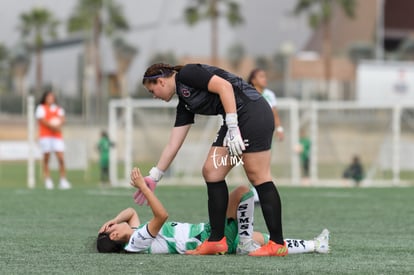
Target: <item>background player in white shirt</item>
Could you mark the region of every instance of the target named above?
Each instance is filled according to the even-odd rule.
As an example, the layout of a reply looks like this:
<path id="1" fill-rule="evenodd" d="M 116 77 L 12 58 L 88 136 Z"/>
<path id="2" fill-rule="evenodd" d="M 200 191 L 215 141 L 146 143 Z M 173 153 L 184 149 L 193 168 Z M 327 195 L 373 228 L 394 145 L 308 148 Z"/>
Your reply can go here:
<path id="1" fill-rule="evenodd" d="M 145 196 L 154 215 L 149 222 L 141 223 L 137 212 L 132 208 L 128 208 L 122 211 L 114 218 L 108 221 L 100 228 L 97 243 L 97 250 L 102 253 L 128 251 L 127 252 L 159 254 L 185 254 L 188 250 L 192 250 L 209 237 L 211 226 L 207 223 L 200 223 L 194 224 L 178 222 L 167 222 L 168 214 L 162 204 L 146 184 L 139 170 L 135 167 L 131 173 L 131 185 L 141 190 Z M 231 192 L 227 211 L 227 219 L 225 231 L 229 254 L 246 254 L 268 242 L 269 238 L 268 234 L 253 231 L 254 204 L 253 195 L 247 186 L 240 186 Z M 289 254 L 312 252 L 323 253 L 329 252 L 329 231 L 325 229 L 313 240 L 285 239 Z"/>
<path id="2" fill-rule="evenodd" d="M 267 82 L 267 78 L 266 73 L 263 69 L 257 68 L 251 71 L 248 78 L 248 83 L 256 88 L 257 91 L 264 97 L 271 107 L 274 115 L 275 127 L 276 131 L 275 132 L 279 140 L 282 141 L 284 138 L 284 130 L 281 123 L 277 109 L 277 99 L 274 92 L 267 88 L 268 83 Z"/>

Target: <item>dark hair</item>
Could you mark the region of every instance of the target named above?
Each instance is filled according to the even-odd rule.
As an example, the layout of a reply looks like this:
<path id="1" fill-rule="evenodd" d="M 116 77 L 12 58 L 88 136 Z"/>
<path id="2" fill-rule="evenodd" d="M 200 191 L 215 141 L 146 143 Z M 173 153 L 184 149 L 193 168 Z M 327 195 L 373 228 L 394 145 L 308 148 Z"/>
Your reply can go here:
<path id="1" fill-rule="evenodd" d="M 115 241 L 110 239 L 109 233 L 105 232 L 98 234 L 96 245 L 98 252 L 103 253 L 118 253 L 122 252 L 124 247 L 125 243 L 119 241 Z"/>
<path id="2" fill-rule="evenodd" d="M 257 68 L 253 69 L 250 73 L 248 78 L 247 81 L 250 85 L 253 85 L 252 81 L 256 76 L 258 72 L 263 71 L 264 71 L 264 70 L 260 68 Z"/>
<path id="3" fill-rule="evenodd" d="M 54 93 L 53 92 L 52 88 L 47 88 L 43 93 L 39 101 L 39 104 L 43 105 L 44 104 L 45 104 L 47 96 L 50 94 Z M 55 96 L 55 104 L 57 104 L 57 100 Z"/>
<path id="4" fill-rule="evenodd" d="M 168 64 L 162 63 L 156 63 L 147 68 L 147 69 L 143 77 L 142 84 L 151 83 L 156 83 L 156 80 L 161 77 L 167 77 L 172 76 L 174 72 L 178 72 L 184 66 L 180 65 L 174 66 Z"/>

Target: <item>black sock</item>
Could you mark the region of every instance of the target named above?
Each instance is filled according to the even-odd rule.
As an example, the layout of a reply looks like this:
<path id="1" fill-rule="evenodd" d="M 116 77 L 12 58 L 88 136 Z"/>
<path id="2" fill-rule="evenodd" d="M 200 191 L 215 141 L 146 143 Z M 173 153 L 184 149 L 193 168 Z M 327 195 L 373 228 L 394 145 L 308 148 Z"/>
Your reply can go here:
<path id="1" fill-rule="evenodd" d="M 255 187 L 257 191 L 259 197 L 263 215 L 270 235 L 270 239 L 275 242 L 279 244 L 284 244 L 282 225 L 281 206 L 281 202 L 279 194 L 273 182 L 269 181 Z"/>
<path id="2" fill-rule="evenodd" d="M 217 182 L 207 182 L 208 200 L 208 208 L 209 220 L 211 228 L 211 233 L 208 241 L 217 241 L 221 240 L 224 236 L 224 232 L 227 208 L 229 195 L 227 185 L 224 180 Z"/>

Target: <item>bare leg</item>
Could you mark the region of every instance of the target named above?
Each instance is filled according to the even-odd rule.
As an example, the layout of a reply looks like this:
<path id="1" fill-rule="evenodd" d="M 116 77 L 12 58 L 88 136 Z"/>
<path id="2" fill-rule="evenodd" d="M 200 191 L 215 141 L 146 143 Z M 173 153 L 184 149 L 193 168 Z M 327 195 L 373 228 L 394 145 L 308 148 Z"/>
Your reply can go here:
<path id="1" fill-rule="evenodd" d="M 230 193 L 229 197 L 229 201 L 227 211 L 227 215 L 226 213 L 227 218 L 230 218 L 237 219 L 237 209 L 243 195 L 250 191 L 248 187 L 244 185 L 243 186 L 239 186 Z"/>
<path id="2" fill-rule="evenodd" d="M 64 159 L 64 153 L 62 152 L 56 152 L 57 160 L 58 158 L 59 168 L 60 178 L 65 178 L 66 176 L 65 164 Z"/>
<path id="3" fill-rule="evenodd" d="M 204 178 L 206 182 L 217 182 L 223 180 L 232 168 L 231 162 L 230 161 L 230 157 L 228 153 L 227 148 L 223 147 L 211 147 L 206 160 L 204 164 L 202 173 Z"/>
<path id="4" fill-rule="evenodd" d="M 60 178 L 60 182 L 59 184 L 60 189 L 69 189 L 71 188 L 71 184 L 67 181 L 66 176 L 65 164 L 64 159 L 64 153 L 62 152 L 56 152 L 56 155 L 58 159 L 59 165 Z"/>
<path id="5" fill-rule="evenodd" d="M 227 149 L 223 147 L 212 147 L 210 151 L 203 167 L 203 176 L 207 184 L 208 200 L 208 211 L 211 228 L 211 233 L 208 241 L 219 241 L 224 237 L 224 233 L 226 213 L 229 197 L 227 185 L 225 181 L 225 177 L 233 166 L 230 164 Z"/>
<path id="6" fill-rule="evenodd" d="M 43 175 L 45 179 L 50 178 L 50 177 L 49 163 L 50 153 L 44 153 L 43 158 Z"/>
<path id="7" fill-rule="evenodd" d="M 282 245 L 284 244 L 282 227 L 281 204 L 280 196 L 272 180 L 270 168 L 271 154 L 270 150 L 259 152 L 249 153 L 243 154 L 244 167 L 246 174 L 250 181 L 255 187 L 258 193 L 265 222 L 270 234 L 270 239 L 274 242 Z"/>
<path id="8" fill-rule="evenodd" d="M 244 153 L 242 157 L 244 164 L 244 169 L 247 176 L 250 182 L 255 186 L 259 185 L 265 182 L 272 181 L 271 171 L 270 167 L 271 157 L 271 151 L 270 150 L 266 151 L 250 153 Z"/>

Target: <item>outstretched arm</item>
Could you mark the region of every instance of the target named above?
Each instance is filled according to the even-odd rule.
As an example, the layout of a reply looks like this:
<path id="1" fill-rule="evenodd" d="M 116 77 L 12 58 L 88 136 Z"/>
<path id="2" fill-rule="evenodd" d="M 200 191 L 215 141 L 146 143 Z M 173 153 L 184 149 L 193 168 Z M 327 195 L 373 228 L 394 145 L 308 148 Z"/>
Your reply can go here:
<path id="1" fill-rule="evenodd" d="M 175 127 L 172 129 L 169 141 L 162 153 L 158 163 L 156 167 L 162 171 L 166 171 L 174 159 L 178 151 L 181 147 L 184 141 L 191 126 L 191 124 L 177 127 Z"/>
<path id="2" fill-rule="evenodd" d="M 178 151 L 181 147 L 192 124 L 187 125 L 179 126 L 173 128 L 171 132 L 170 138 L 168 143 L 165 147 L 158 162 L 156 166 L 152 168 L 149 172 L 149 176 L 143 178 L 152 192 L 155 188 L 158 181 L 159 182 L 170 165 L 174 159 Z M 134 194 L 134 200 L 138 205 L 142 205 L 147 202 L 148 203 L 146 198 L 141 190 L 137 190 Z"/>
<path id="3" fill-rule="evenodd" d="M 148 224 L 148 229 L 149 233 L 153 236 L 157 235 L 162 226 L 168 218 L 168 214 L 166 210 L 162 204 L 153 192 L 149 188 L 145 182 L 143 176 L 138 168 L 134 168 L 131 173 L 131 185 L 139 189 L 143 194 L 147 200 L 150 207 L 153 213 L 153 217 Z"/>

